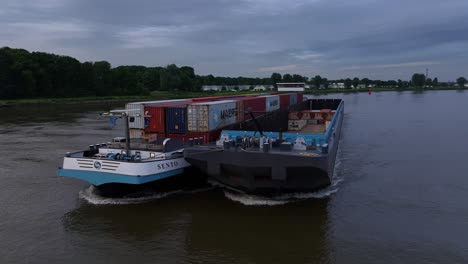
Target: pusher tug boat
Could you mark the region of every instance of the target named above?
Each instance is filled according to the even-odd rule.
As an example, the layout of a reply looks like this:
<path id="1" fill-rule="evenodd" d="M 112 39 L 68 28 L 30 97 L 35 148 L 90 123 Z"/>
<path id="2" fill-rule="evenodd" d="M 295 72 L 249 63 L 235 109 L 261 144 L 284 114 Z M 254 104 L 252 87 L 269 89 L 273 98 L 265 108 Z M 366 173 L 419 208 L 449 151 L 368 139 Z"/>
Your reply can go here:
<path id="1" fill-rule="evenodd" d="M 183 177 L 187 177 L 183 171 L 191 165 L 185 161 L 183 154 L 183 143 L 180 139 L 160 138 L 151 142 L 146 142 L 142 139 L 130 139 L 129 126 L 129 119 L 134 118 L 129 115 L 130 110 L 114 110 L 107 113 L 101 114 L 101 116 L 113 119 L 123 119 L 125 124 L 125 129 L 126 133 L 125 137 L 117 137 L 112 139 L 112 142 L 90 145 L 89 149 L 76 152 L 68 152 L 65 156 L 63 162 L 63 166 L 58 169 L 58 175 L 61 176 L 74 178 L 86 181 L 95 186 L 99 193 L 105 196 L 121 196 L 141 185 L 147 185 L 153 183 L 163 186 L 171 185 L 178 182 L 184 182 Z"/>

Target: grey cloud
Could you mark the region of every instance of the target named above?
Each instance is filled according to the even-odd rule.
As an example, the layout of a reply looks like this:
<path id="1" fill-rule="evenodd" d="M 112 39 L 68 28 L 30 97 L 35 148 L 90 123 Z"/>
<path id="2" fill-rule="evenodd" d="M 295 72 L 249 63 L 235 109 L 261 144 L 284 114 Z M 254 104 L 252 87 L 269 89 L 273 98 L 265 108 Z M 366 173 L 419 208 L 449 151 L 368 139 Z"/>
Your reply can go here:
<path id="1" fill-rule="evenodd" d="M 464 14 L 468 7 L 468 2 L 464 0 L 441 1 L 437 0 L 394 1 L 374 0 L 341 1 L 337 0 L 288 1 L 272 0 L 223 0 L 219 1 L 203 0 L 197 1 L 143 0 L 139 1 L 43 0 L 36 1 L 6 0 L 6 4 L 0 6 L 0 45 L 55 52 L 62 51 L 83 60 L 108 60 L 115 66 L 124 64 L 165 65 L 172 63 L 194 66 L 198 74 L 209 74 L 235 76 L 269 76 L 274 71 L 305 74 L 309 77 L 318 74 L 331 78 L 361 77 L 390 78 L 406 78 L 414 71 L 423 71 L 426 66 L 441 79 L 453 79 L 461 75 L 468 75 L 468 66 L 466 48 L 468 44 L 468 17 Z M 437 62 L 437 64 L 422 65 L 417 62 Z"/>

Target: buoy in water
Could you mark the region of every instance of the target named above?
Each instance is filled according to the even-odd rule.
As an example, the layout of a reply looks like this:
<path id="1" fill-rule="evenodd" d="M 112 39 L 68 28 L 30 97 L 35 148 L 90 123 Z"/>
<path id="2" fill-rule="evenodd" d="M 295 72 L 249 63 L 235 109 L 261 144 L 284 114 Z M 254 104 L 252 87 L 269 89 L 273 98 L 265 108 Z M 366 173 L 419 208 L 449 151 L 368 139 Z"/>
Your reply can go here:
<path id="1" fill-rule="evenodd" d="M 372 94 L 371 90 L 369 90 L 368 93 L 370 96 Z"/>

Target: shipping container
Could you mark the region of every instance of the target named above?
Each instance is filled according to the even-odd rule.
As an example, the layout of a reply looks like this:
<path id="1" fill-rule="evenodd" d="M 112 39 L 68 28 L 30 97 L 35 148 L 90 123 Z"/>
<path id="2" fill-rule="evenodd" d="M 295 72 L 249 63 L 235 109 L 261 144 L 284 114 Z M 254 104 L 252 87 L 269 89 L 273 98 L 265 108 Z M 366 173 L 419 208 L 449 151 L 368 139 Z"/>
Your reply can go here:
<path id="1" fill-rule="evenodd" d="M 129 133 L 130 139 L 142 139 L 144 136 L 144 130 L 142 129 L 129 129 Z"/>
<path id="2" fill-rule="evenodd" d="M 175 107 L 168 107 L 166 110 L 166 132 L 172 134 L 182 134 L 187 133 L 187 106 L 179 106 Z"/>
<path id="3" fill-rule="evenodd" d="M 236 107 L 238 111 L 237 116 L 237 123 L 244 121 L 244 99 L 246 98 L 241 99 L 243 100 L 237 100 L 236 103 Z"/>
<path id="4" fill-rule="evenodd" d="M 140 129 L 144 129 L 145 127 L 144 112 L 144 105 L 139 103 L 129 103 L 126 105 L 126 109 L 128 112 L 129 116 L 134 117 L 130 119 L 129 124 L 129 128 Z"/>
<path id="5" fill-rule="evenodd" d="M 267 113 L 268 112 L 272 112 L 280 109 L 280 99 L 279 95 L 265 95 L 267 96 L 262 96 L 260 97 L 265 97 L 266 101 L 265 100 L 266 105 L 265 108 Z"/>
<path id="6" fill-rule="evenodd" d="M 144 106 L 155 106 L 165 104 L 180 103 L 184 103 L 188 104 L 192 102 L 192 99 L 173 99 L 171 100 L 148 101 L 142 102 L 134 102 L 126 104 L 125 110 L 129 110 L 129 116 L 133 117 L 129 124 L 129 128 L 143 129 L 148 127 L 148 120 L 145 120 L 144 113 Z"/>
<path id="7" fill-rule="evenodd" d="M 206 132 L 214 130 L 233 124 L 237 123 L 237 116 L 239 111 L 237 108 L 236 101 L 230 100 L 223 100 L 225 101 L 202 102 L 189 105 L 187 109 L 188 123 L 188 130 L 191 132 Z"/>
<path id="8" fill-rule="evenodd" d="M 290 94 L 282 94 L 278 95 L 280 96 L 280 108 L 281 110 L 285 110 L 289 107 L 290 103 Z"/>
<path id="9" fill-rule="evenodd" d="M 297 95 L 297 103 L 302 103 L 303 101 L 303 93 L 302 92 L 298 92 Z"/>
<path id="10" fill-rule="evenodd" d="M 169 138 L 173 138 L 182 140 L 185 144 L 187 144 L 189 139 L 198 138 L 202 138 L 202 142 L 203 144 L 210 143 L 214 142 L 219 139 L 222 129 L 217 129 L 217 130 L 206 132 L 191 132 L 184 134 L 167 134 L 168 139 Z"/>
<path id="11" fill-rule="evenodd" d="M 247 98 L 243 100 L 243 101 L 244 120 L 250 120 L 251 118 L 250 113 L 249 115 L 248 111 L 252 111 L 252 113 L 255 117 L 260 116 L 265 114 L 266 110 L 266 98 L 264 97 L 250 97 L 252 98 Z"/>
<path id="12" fill-rule="evenodd" d="M 243 99 L 249 96 L 243 95 L 230 95 L 228 96 L 216 96 L 204 97 L 194 98 L 192 99 L 194 103 L 197 102 L 217 101 L 226 100 L 236 100 Z"/>
<path id="13" fill-rule="evenodd" d="M 145 121 L 147 125 L 144 132 L 159 133 L 166 133 L 166 109 L 169 107 L 186 107 L 186 103 L 176 102 L 178 103 L 165 104 L 146 106 L 144 108 L 145 117 Z"/>
<path id="14" fill-rule="evenodd" d="M 297 97 L 297 93 L 291 93 L 289 94 L 290 96 L 290 106 L 296 105 L 298 102 Z"/>

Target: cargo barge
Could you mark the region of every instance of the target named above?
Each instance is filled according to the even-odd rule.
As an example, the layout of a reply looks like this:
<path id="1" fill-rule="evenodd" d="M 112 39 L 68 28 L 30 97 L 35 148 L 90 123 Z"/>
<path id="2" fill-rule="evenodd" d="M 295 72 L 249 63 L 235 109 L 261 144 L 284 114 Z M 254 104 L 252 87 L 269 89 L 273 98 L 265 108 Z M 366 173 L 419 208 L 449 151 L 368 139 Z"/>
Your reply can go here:
<path id="1" fill-rule="evenodd" d="M 339 142 L 344 112 L 344 102 L 340 99 L 314 99 L 305 101 L 255 118 L 253 111 L 246 111 L 252 118 L 248 121 L 235 125 L 221 131 L 219 140 L 215 143 L 207 144 L 200 144 L 196 142 L 190 142 L 190 146 L 184 148 L 185 158 L 190 164 L 205 173 L 212 179 L 231 189 L 251 194 L 272 195 L 293 192 L 308 192 L 323 188 L 331 184 Z"/>
<path id="2" fill-rule="evenodd" d="M 111 120 L 117 118 L 123 119 L 126 126 L 125 137 L 115 138 L 111 142 L 90 145 L 89 149 L 65 154 L 63 165 L 58 171 L 58 175 L 84 180 L 95 186 L 102 195 L 109 196 L 123 196 L 128 193 L 136 191 L 149 185 L 157 187 L 166 186 L 177 188 L 183 188 L 187 186 L 199 186 L 202 182 L 206 182 L 206 174 L 201 172 L 197 166 L 192 166 L 184 159 L 184 149 L 187 145 L 204 144 L 218 140 L 223 130 L 233 128 L 247 124 L 254 118 L 263 118 L 268 114 L 287 109 L 302 101 L 302 94 L 296 93 L 289 94 L 275 94 L 239 96 L 223 96 L 139 102 L 128 103 L 124 110 L 115 110 L 103 115 Z"/>

